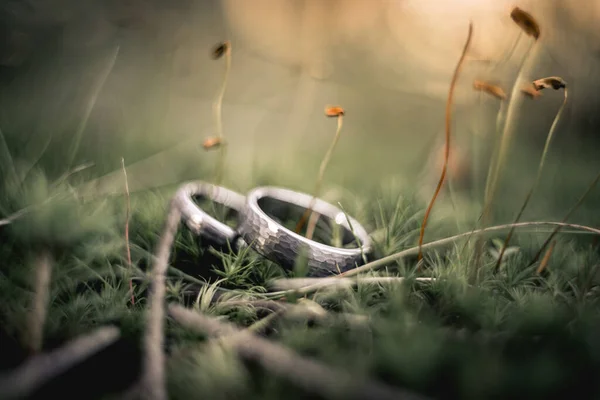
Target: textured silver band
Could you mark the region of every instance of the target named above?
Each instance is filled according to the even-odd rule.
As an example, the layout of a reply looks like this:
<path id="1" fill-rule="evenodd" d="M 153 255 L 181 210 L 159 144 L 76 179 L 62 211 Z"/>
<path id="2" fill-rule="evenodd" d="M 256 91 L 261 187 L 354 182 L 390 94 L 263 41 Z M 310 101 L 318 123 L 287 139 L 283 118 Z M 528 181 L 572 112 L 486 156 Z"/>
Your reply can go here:
<path id="1" fill-rule="evenodd" d="M 343 211 L 336 207 L 320 199 L 316 199 L 313 209 L 314 212 L 329 218 L 337 224 L 354 234 L 360 241 L 361 247 L 351 248 L 343 248 L 326 245 L 306 238 L 286 228 L 267 214 L 258 203 L 264 198 L 269 198 L 305 208 L 309 207 L 312 199 L 310 195 L 286 189 L 274 187 L 260 187 L 252 190 L 246 197 L 246 204 L 242 212 L 238 230 L 243 239 L 260 254 L 287 269 L 292 269 L 299 255 L 304 255 L 307 259 L 309 269 L 308 276 L 326 276 L 349 270 L 363 263 L 363 256 L 371 252 L 371 239 L 361 224 L 350 216 L 351 229 Z"/>
<path id="2" fill-rule="evenodd" d="M 220 246 L 226 246 L 228 242 L 236 249 L 243 244 L 236 230 L 212 217 L 202 210 L 194 201 L 193 197 L 198 196 L 205 197 L 219 204 L 223 205 L 236 211 L 241 214 L 245 204 L 245 197 L 238 193 L 228 189 L 201 181 L 195 181 L 183 184 L 178 190 L 175 195 L 175 201 L 181 213 L 182 219 L 188 228 L 196 234 Z"/>

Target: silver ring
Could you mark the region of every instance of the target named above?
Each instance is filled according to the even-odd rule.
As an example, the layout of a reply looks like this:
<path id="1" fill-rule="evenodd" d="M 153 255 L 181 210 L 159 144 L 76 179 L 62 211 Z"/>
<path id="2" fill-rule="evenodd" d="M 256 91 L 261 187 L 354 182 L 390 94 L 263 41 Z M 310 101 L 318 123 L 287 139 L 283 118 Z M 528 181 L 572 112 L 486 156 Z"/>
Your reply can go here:
<path id="1" fill-rule="evenodd" d="M 329 219 L 346 230 L 346 235 L 352 238 L 357 237 L 360 242 L 355 248 L 346 248 L 327 245 L 309 239 L 286 228 L 267 213 L 263 208 L 267 206 L 266 199 L 274 200 L 281 205 L 290 205 L 306 209 L 310 206 L 312 196 L 287 189 L 272 187 L 260 187 L 252 190 L 246 197 L 246 204 L 242 212 L 238 231 L 247 244 L 254 248 L 258 253 L 288 269 L 292 269 L 297 259 L 301 254 L 307 257 L 309 276 L 324 276 L 346 271 L 363 263 L 363 257 L 371 251 L 371 239 L 361 224 L 353 218 L 349 217 L 351 228 L 344 212 L 340 209 L 320 199 L 316 199 L 313 209 L 314 212 Z"/>
<path id="2" fill-rule="evenodd" d="M 238 249 L 243 244 L 236 230 L 212 217 L 200 208 L 194 201 L 194 197 L 205 197 L 217 203 L 225 206 L 241 214 L 245 204 L 245 197 L 238 193 L 228 189 L 201 181 L 196 181 L 183 184 L 177 191 L 174 197 L 175 202 L 180 211 L 182 219 L 188 228 L 196 234 L 220 246 L 226 246 L 228 242 L 234 249 Z"/>

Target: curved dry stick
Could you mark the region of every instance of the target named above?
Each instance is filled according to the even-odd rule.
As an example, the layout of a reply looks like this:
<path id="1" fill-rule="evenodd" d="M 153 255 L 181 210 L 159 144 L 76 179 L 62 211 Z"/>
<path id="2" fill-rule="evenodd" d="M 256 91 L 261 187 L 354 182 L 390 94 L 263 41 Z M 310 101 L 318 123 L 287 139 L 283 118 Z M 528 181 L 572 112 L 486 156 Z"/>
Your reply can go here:
<path id="1" fill-rule="evenodd" d="M 165 377 L 164 331 L 165 311 L 164 307 L 166 274 L 172 246 L 180 222 L 181 214 L 176 204 L 172 199 L 164 230 L 159 242 L 151 278 L 151 293 L 148 300 L 148 304 L 146 321 L 147 325 L 144 340 L 145 359 L 143 365 L 142 386 L 143 398 L 150 400 L 164 400 L 168 398 L 166 390 Z"/>
<path id="2" fill-rule="evenodd" d="M 534 264 L 539 258 L 543 252 L 546 247 L 551 241 L 559 232 L 562 227 L 566 225 L 564 223 L 579 207 L 598 182 L 600 179 L 600 171 L 596 177 L 588 187 L 586 191 L 580 198 L 574 206 L 573 206 L 562 220 L 563 224 L 561 225 L 557 225 L 554 230 L 543 244 L 540 249 L 536 254 L 533 259 L 528 265 L 528 267 Z"/>
<path id="3" fill-rule="evenodd" d="M 120 338 L 120 330 L 113 326 L 106 326 L 97 329 L 90 333 L 76 338 L 61 347 L 50 352 L 33 357 L 14 370 L 0 378 L 0 397 L 5 400 L 26 398 L 48 382 L 115 342 Z"/>
<path id="4" fill-rule="evenodd" d="M 346 398 L 407 399 L 428 399 L 424 396 L 407 390 L 370 380 L 359 382 L 348 373 L 302 356 L 283 346 L 246 331 L 242 331 L 233 324 L 200 313 L 194 312 L 179 305 L 170 304 L 168 310 L 171 317 L 181 325 L 194 331 L 217 337 L 225 336 L 227 346 L 231 346 L 239 354 L 246 358 L 256 360 L 262 367 L 271 372 L 284 377 L 300 387 L 310 392 L 328 397 L 338 397 L 342 395 Z"/>
<path id="5" fill-rule="evenodd" d="M 17 185 L 19 181 L 18 175 L 15 166 L 12 156 L 7 144 L 1 128 L 0 129 L 0 152 L 2 160 L 5 160 L 7 169 L 8 169 L 3 176 L 5 181 L 11 184 Z M 2 165 L 0 165 L 0 170 L 4 169 Z"/>
<path id="6" fill-rule="evenodd" d="M 558 228 L 567 227 L 585 230 L 600 235 L 600 229 L 593 228 L 580 225 L 564 223 L 565 222 L 520 222 L 522 223 L 500 225 L 463 233 L 421 245 L 421 249 L 430 249 L 451 243 L 459 239 L 470 236 L 471 234 L 490 233 L 509 229 L 514 226 L 517 228 L 521 228 L 546 225 L 557 226 Z M 353 276 L 373 269 L 385 266 L 390 263 L 408 256 L 417 255 L 420 247 L 413 247 L 375 261 L 354 269 L 344 272 L 338 276 L 341 277 Z M 597 179 L 600 179 L 600 174 Z"/>
<path id="7" fill-rule="evenodd" d="M 538 275 L 542 274 L 548 265 L 554 248 L 556 244 L 556 240 L 553 240 L 549 248 L 537 269 L 536 272 Z"/>
<path id="8" fill-rule="evenodd" d="M 543 222 L 523 222 L 515 224 L 506 224 L 467 232 L 427 243 L 421 246 L 421 250 L 432 249 L 453 243 L 457 240 L 464 238 L 468 238 L 474 234 L 488 234 L 509 229 L 514 225 L 518 228 L 526 228 L 540 226 L 548 226 L 567 227 L 589 232 L 600 235 L 600 229 L 590 227 L 581 225 L 561 222 Z M 375 269 L 385 267 L 391 263 L 410 256 L 416 255 L 420 249 L 416 246 L 377 260 L 335 276 L 338 279 L 350 276 L 358 275 Z M 323 285 L 318 284 L 305 287 L 301 289 L 266 293 L 266 298 L 277 299 L 282 298 L 290 294 L 297 295 L 304 295 L 319 289 Z"/>
<path id="9" fill-rule="evenodd" d="M 424 238 L 425 227 L 435 201 L 438 196 L 445 179 L 447 171 L 450 147 L 451 127 L 451 112 L 452 100 L 459 73 L 465 58 L 466 54 L 471 42 L 473 27 L 472 21 L 469 26 L 468 36 L 461 56 L 455 69 L 451 83 L 448 97 L 446 105 L 446 118 L 445 122 L 446 138 L 445 153 L 444 164 L 440 178 L 435 192 L 426 211 L 421 228 L 419 239 L 419 249 L 421 248 Z M 420 249 L 418 255 L 418 261 L 422 260 L 422 253 Z"/>
<path id="10" fill-rule="evenodd" d="M 33 277 L 33 291 L 32 308 L 28 316 L 27 343 L 28 350 L 34 354 L 39 352 L 42 349 L 44 328 L 47 316 L 51 287 L 51 278 L 54 261 L 51 252 L 47 249 L 42 249 L 35 259 L 35 269 Z"/>
<path id="11" fill-rule="evenodd" d="M 568 96 L 567 88 L 565 86 L 564 91 L 564 99 L 554 119 L 547 137 L 540 162 L 535 180 L 514 222 L 515 223 L 519 222 L 520 219 L 539 183 L 549 147 L 551 141 L 557 126 L 558 122 L 566 104 Z M 514 232 L 514 226 L 509 232 L 504 242 L 494 269 L 495 273 L 499 269 L 504 255 Z"/>
<path id="12" fill-rule="evenodd" d="M 405 279 L 404 277 L 390 276 L 378 276 L 372 277 L 370 276 L 352 279 L 343 277 L 333 276 L 334 277 L 312 278 L 285 278 L 273 280 L 271 284 L 272 287 L 279 290 L 293 290 L 300 289 L 311 286 L 317 286 L 337 289 L 344 288 L 348 288 L 359 284 L 363 285 L 372 284 L 374 285 L 388 283 L 402 283 Z M 423 277 L 421 278 L 414 278 L 418 281 L 431 281 L 432 278 Z"/>
<path id="13" fill-rule="evenodd" d="M 130 246 L 129 233 L 130 216 L 131 212 L 130 197 L 127 175 L 124 158 L 121 158 L 121 162 L 124 176 L 125 191 L 126 199 L 126 212 L 125 233 L 125 237 L 126 253 L 128 265 L 129 272 L 131 273 L 132 269 L 132 263 Z M 133 285 L 133 279 L 129 279 L 129 289 L 131 297 L 131 304 L 134 305 L 135 303 L 135 299 Z"/>

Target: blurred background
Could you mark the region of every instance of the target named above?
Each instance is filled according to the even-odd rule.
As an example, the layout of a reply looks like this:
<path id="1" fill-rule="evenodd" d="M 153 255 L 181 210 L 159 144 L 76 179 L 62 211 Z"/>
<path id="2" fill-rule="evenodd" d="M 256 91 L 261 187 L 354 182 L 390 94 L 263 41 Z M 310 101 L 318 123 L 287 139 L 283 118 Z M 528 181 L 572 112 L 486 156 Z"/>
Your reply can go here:
<path id="1" fill-rule="evenodd" d="M 39 165 L 51 176 L 59 176 L 77 164 L 94 163 L 81 190 L 92 197 L 124 192 L 120 157 L 125 158 L 131 191 L 168 186 L 189 179 L 210 179 L 217 153 L 203 151 L 201 141 L 216 134 L 211 105 L 222 82 L 226 62 L 209 57 L 214 45 L 228 39 L 232 44 L 232 67 L 223 103 L 223 132 L 229 143 L 225 184 L 242 192 L 257 184 L 282 185 L 300 190 L 312 190 L 320 161 L 335 132 L 335 121 L 324 117 L 325 105 L 341 105 L 346 111 L 341 139 L 326 175 L 326 184 L 359 193 L 392 181 L 427 201 L 439 177 L 444 133 L 444 113 L 451 77 L 466 39 L 469 21 L 474 22 L 473 42 L 459 80 L 454 100 L 451 176 L 466 213 L 475 218 L 493 142 L 498 100 L 472 90 L 475 78 L 495 83 L 509 93 L 531 42 L 509 17 L 515 4 L 532 14 L 540 23 L 542 35 L 532 54 L 526 80 L 556 75 L 568 81 L 569 99 L 551 148 L 541 187 L 524 218 L 559 219 L 584 191 L 598 169 L 600 62 L 600 0 L 540 0 L 518 1 L 492 0 L 196 0 L 44 0 L 1 0 L 0 9 L 0 127 L 12 158 L 18 165 Z M 518 113 L 518 123 L 500 193 L 499 218 L 504 222 L 513 218 L 533 180 L 547 133 L 562 100 L 562 92 L 546 90 L 539 99 L 525 101 Z M 600 223 L 594 212 L 600 194 L 590 199 L 574 219 Z M 82 139 L 72 162 L 68 159 L 79 132 Z"/>

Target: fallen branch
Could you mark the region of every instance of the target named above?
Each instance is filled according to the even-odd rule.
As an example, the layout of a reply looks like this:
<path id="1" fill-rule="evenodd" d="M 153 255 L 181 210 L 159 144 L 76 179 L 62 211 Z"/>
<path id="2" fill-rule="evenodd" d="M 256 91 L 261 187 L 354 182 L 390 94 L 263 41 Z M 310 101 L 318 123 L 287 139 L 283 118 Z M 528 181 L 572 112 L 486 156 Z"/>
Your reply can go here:
<path id="1" fill-rule="evenodd" d="M 47 314 L 47 310 L 50 293 L 50 289 L 53 259 L 49 250 L 45 249 L 40 251 L 35 260 L 34 273 L 32 306 L 28 315 L 27 334 L 26 346 L 33 355 L 41 350 L 43 342 L 43 333 Z"/>
<path id="2" fill-rule="evenodd" d="M 459 239 L 470 236 L 472 234 L 487 234 L 514 228 L 523 228 L 548 225 L 552 226 L 576 228 L 589 231 L 600 234 L 600 230 L 593 228 L 580 225 L 569 224 L 561 222 L 525 222 L 521 223 L 500 225 L 463 233 L 428 243 L 421 246 L 421 250 L 431 249 L 452 243 Z M 419 247 L 417 246 L 380 259 L 354 269 L 344 272 L 338 276 L 343 277 L 352 276 L 386 266 L 388 264 L 409 256 L 416 255 L 419 253 Z"/>
<path id="3" fill-rule="evenodd" d="M 226 335 L 227 343 L 231 347 L 243 357 L 255 360 L 272 373 L 285 376 L 290 381 L 308 391 L 323 396 L 330 396 L 347 398 L 394 399 L 425 399 L 426 397 L 380 383 L 372 381 L 359 382 L 355 376 L 301 356 L 282 346 L 239 329 L 232 324 L 192 311 L 178 305 L 170 304 L 169 313 L 178 323 L 192 330 L 214 336 Z"/>
<path id="4" fill-rule="evenodd" d="M 146 321 L 147 323 L 144 341 L 145 355 L 140 389 L 142 398 L 149 400 L 167 400 L 165 377 L 164 330 L 165 312 L 164 307 L 166 274 L 172 246 L 181 218 L 180 212 L 174 201 L 171 201 L 165 227 L 160 239 L 151 277 L 151 290 L 149 295 Z"/>
<path id="5" fill-rule="evenodd" d="M 311 286 L 315 288 L 334 288 L 336 289 L 347 288 L 361 284 L 399 283 L 403 282 L 405 278 L 403 277 L 391 277 L 387 276 L 379 277 L 370 277 L 340 278 L 334 275 L 333 277 L 317 278 L 296 278 L 278 279 L 271 282 L 271 287 L 277 290 L 296 290 Z M 416 280 L 423 281 L 429 281 L 433 278 L 416 278 Z"/>
<path id="6" fill-rule="evenodd" d="M 129 235 L 129 226 L 131 209 L 130 202 L 130 196 L 128 183 L 127 174 L 125 166 L 124 158 L 121 158 L 121 162 L 124 176 L 125 183 L 126 205 L 126 211 L 125 234 L 125 238 L 126 252 L 129 271 L 131 274 L 132 267 L 132 263 L 130 246 Z M 131 296 L 131 305 L 135 304 L 135 300 L 133 286 L 133 280 L 129 278 L 129 288 Z"/>
<path id="7" fill-rule="evenodd" d="M 62 374 L 74 366 L 118 340 L 120 336 L 120 332 L 118 328 L 111 326 L 99 328 L 90 334 L 76 338 L 60 348 L 46 354 L 41 354 L 31 358 L 18 368 L 0 377 L 0 397 L 4 400 L 23 398 L 29 396 L 48 382 Z"/>

